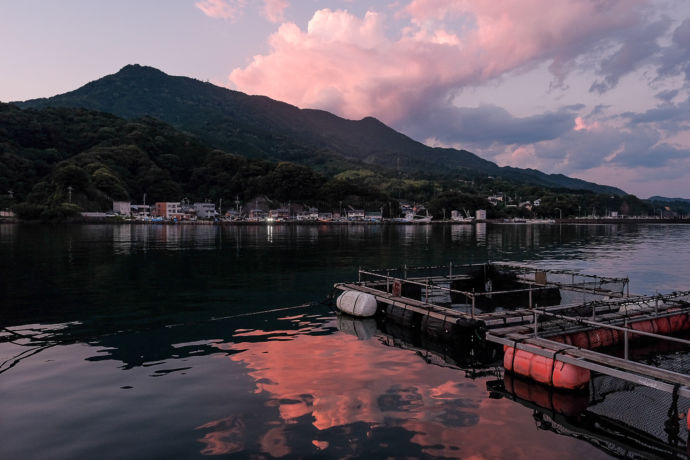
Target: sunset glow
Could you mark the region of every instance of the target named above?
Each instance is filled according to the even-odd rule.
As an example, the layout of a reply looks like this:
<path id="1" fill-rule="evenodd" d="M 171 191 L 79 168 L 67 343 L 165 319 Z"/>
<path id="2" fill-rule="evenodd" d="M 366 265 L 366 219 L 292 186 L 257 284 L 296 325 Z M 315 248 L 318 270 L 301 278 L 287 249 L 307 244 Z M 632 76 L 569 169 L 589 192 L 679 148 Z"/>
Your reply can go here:
<path id="1" fill-rule="evenodd" d="M 376 117 L 413 138 L 433 145 L 466 149 L 502 165 L 533 168 L 595 181 L 608 176 L 607 183 L 643 197 L 655 194 L 690 196 L 690 177 L 677 171 L 690 171 L 688 64 L 690 60 L 690 4 L 679 0 L 579 0 L 570 2 L 465 0 L 407 0 L 402 2 L 330 0 L 316 3 L 285 0 L 179 0 L 164 10 L 137 6 L 137 24 L 127 24 L 133 38 L 121 37 L 119 23 L 133 7 L 126 2 L 96 11 L 78 24 L 68 11 L 27 5 L 0 7 L 0 14 L 8 24 L 0 52 L 11 73 L 2 74 L 0 100 L 7 101 L 49 96 L 72 89 L 132 62 L 154 66 L 172 74 L 196 77 L 252 94 L 260 94 L 305 108 L 323 109 L 348 118 Z M 69 45 L 80 36 L 93 36 L 99 53 Z M 25 30 L 38 30 L 40 46 L 9 37 L 21 37 Z M 46 72 L 35 66 L 49 56 L 65 64 Z M 160 43 L 171 44 L 161 51 Z"/>
<path id="2" fill-rule="evenodd" d="M 261 435 L 260 442 L 264 452 L 275 457 L 287 456 L 290 451 L 286 433 L 290 425 L 310 420 L 318 434 L 364 422 L 373 430 L 385 426 L 394 426 L 412 433 L 411 442 L 417 444 L 427 455 L 469 458 L 491 458 L 496 457 L 527 458 L 540 452 L 537 439 L 523 433 L 521 442 L 513 445 L 502 444 L 496 440 L 497 427 L 503 434 L 522 429 L 519 424 L 509 422 L 522 410 L 509 400 L 487 399 L 484 379 L 472 383 L 457 381 L 457 370 L 430 366 L 413 351 L 381 346 L 377 338 L 363 339 L 343 333 L 331 335 L 304 335 L 290 331 L 255 331 L 241 336 L 293 336 L 289 341 L 242 342 L 216 345 L 219 350 L 237 352 L 228 355 L 230 360 L 246 365 L 248 374 L 255 380 L 255 393 L 268 398 L 268 405 L 276 407 L 283 423 L 268 429 Z M 252 440 L 242 416 L 230 416 L 223 419 L 209 422 L 197 428 L 204 435 L 198 440 L 203 444 L 202 453 L 212 455 L 240 452 Z M 328 449 L 328 442 L 316 438 L 312 443 L 318 449 Z M 547 446 L 542 453 L 546 456 L 550 451 Z"/>

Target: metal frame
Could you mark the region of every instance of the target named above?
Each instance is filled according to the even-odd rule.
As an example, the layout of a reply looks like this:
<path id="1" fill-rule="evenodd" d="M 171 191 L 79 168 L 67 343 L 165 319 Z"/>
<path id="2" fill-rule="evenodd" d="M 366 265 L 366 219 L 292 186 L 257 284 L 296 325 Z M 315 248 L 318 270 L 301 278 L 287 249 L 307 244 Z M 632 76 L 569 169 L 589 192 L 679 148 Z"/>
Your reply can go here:
<path id="1" fill-rule="evenodd" d="M 551 345 L 556 351 L 543 348 L 535 344 L 530 343 L 530 339 L 520 338 L 508 338 L 495 335 L 491 332 L 487 332 L 486 336 L 487 340 L 500 344 L 509 346 L 558 361 L 570 364 L 597 372 L 626 380 L 638 384 L 672 393 L 677 385 L 679 394 L 684 397 L 690 397 L 690 376 L 654 367 L 617 358 L 586 350 L 587 354 L 599 355 L 610 362 L 617 363 L 618 367 L 603 364 L 586 360 L 596 358 L 596 356 L 587 357 L 582 356 L 583 349 L 546 339 L 538 339 L 546 345 Z M 653 371 L 657 374 L 666 374 L 664 381 L 645 376 L 625 369 L 632 363 L 640 372 Z"/>
<path id="2" fill-rule="evenodd" d="M 493 263 L 483 264 L 436 266 L 409 268 L 405 265 L 402 269 L 364 270 L 360 268 L 358 272 L 358 283 L 336 284 L 337 290 L 356 289 L 373 294 L 382 302 L 442 319 L 476 317 L 482 320 L 492 329 L 486 333 L 486 339 L 492 342 L 513 347 L 538 355 L 667 392 L 677 390 L 679 395 L 690 398 L 690 375 L 683 374 L 628 360 L 627 345 L 629 335 L 637 335 L 689 345 L 689 340 L 636 330 L 627 325 L 630 318 L 626 312 L 619 313 L 616 309 L 628 304 L 650 303 L 647 311 L 634 311 L 636 322 L 679 314 L 689 314 L 690 306 L 669 311 L 669 304 L 660 309 L 659 301 L 677 300 L 674 307 L 681 305 L 679 297 L 690 297 L 690 290 L 655 296 L 629 296 L 629 278 L 616 278 L 578 273 L 570 270 L 552 270 L 501 262 L 493 262 L 498 267 L 525 272 L 543 272 L 572 276 L 573 283 L 548 283 L 542 284 L 522 279 L 529 287 L 524 289 L 486 292 L 468 292 L 440 286 L 433 281 L 440 280 L 449 281 L 466 278 L 466 274 L 453 274 L 453 267 L 486 267 Z M 563 335 L 578 330 L 587 330 L 592 328 L 608 328 L 624 332 L 625 358 L 620 358 L 550 340 L 546 336 Z M 539 309 L 532 309 L 532 292 L 548 288 L 556 288 L 598 294 L 612 292 L 595 288 L 588 288 L 587 284 L 601 285 L 605 283 L 624 283 L 618 298 L 555 306 Z M 490 313 L 475 315 L 475 299 L 485 295 L 530 292 L 530 308 L 507 311 L 500 315 Z M 472 301 L 471 315 L 437 305 L 428 303 L 430 288 L 462 295 Z M 393 297 L 390 291 L 391 281 L 413 284 L 425 289 L 424 302 L 402 297 Z M 539 316 L 575 323 L 576 328 L 542 331 L 543 336 L 539 336 Z M 448 275 L 408 278 L 408 270 L 439 270 L 448 268 Z M 363 275 L 386 282 L 386 292 L 370 286 L 371 281 L 362 281 Z M 591 317 L 569 316 L 565 313 L 577 310 L 589 312 L 591 308 Z M 593 280 L 592 283 L 575 283 L 575 276 Z M 389 276 L 393 270 L 402 270 L 403 278 Z M 509 322 L 517 325 L 512 327 L 505 327 Z M 601 316 L 601 321 L 596 320 L 598 312 Z M 501 318 L 504 327 L 499 329 Z M 606 323 L 603 316 L 609 316 Z M 622 291 L 627 289 L 624 297 Z"/>

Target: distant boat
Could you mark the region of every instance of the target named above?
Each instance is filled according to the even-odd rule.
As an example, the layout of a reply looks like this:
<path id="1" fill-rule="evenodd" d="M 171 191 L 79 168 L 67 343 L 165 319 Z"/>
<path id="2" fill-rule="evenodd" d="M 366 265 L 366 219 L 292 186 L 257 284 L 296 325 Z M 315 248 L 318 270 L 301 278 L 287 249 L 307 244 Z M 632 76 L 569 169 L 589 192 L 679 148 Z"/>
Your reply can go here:
<path id="1" fill-rule="evenodd" d="M 425 216 L 419 215 L 413 212 L 408 212 L 403 219 L 404 222 L 413 223 L 430 223 L 433 217 L 428 214 L 427 210 Z"/>
<path id="2" fill-rule="evenodd" d="M 469 214 L 468 210 L 463 210 L 465 214 L 465 216 L 464 216 L 457 211 L 453 211 L 451 215 L 451 221 L 458 223 L 466 223 L 470 224 L 474 222 L 475 218 Z"/>

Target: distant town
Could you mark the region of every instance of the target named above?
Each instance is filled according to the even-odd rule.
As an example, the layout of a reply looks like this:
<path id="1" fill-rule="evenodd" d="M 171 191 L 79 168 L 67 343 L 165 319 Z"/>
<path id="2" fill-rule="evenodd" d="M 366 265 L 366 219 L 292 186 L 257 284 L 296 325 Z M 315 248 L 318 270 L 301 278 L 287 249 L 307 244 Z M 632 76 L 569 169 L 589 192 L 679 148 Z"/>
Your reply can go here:
<path id="1" fill-rule="evenodd" d="M 279 223 L 283 222 L 314 223 L 421 223 L 442 222 L 471 224 L 477 222 L 550 224 L 560 222 L 614 221 L 620 220 L 643 221 L 689 221 L 685 216 L 671 216 L 662 214 L 651 216 L 624 216 L 615 211 L 608 211 L 605 216 L 591 215 L 565 218 L 560 214 L 551 218 L 521 218 L 487 219 L 486 209 L 468 210 L 444 210 L 442 218 L 434 218 L 424 205 L 403 201 L 399 202 L 400 214 L 396 217 L 384 217 L 384 208 L 375 211 L 360 209 L 341 203 L 340 208 L 336 210 L 324 210 L 300 204 L 288 203 L 275 208 L 266 196 L 256 198 L 245 204 L 236 199 L 229 208 L 222 208 L 222 199 L 218 204 L 207 201 L 203 202 L 190 202 L 186 200 L 175 202 L 156 202 L 152 204 L 136 204 L 125 201 L 114 201 L 111 212 L 82 212 L 81 215 L 88 220 L 113 219 L 146 223 L 191 223 L 208 224 L 225 222 L 232 223 Z M 501 205 L 506 207 L 519 208 L 531 211 L 540 206 L 541 199 L 509 204 L 503 203 L 505 197 L 500 194 L 486 197 L 492 207 Z M 4 217 L 12 217 L 6 211 Z"/>
<path id="2" fill-rule="evenodd" d="M 432 221 L 432 217 L 423 205 L 400 202 L 400 217 L 384 218 L 383 207 L 377 211 L 367 211 L 346 205 L 337 210 L 324 211 L 314 207 L 291 203 L 275 208 L 271 208 L 269 198 L 260 197 L 251 201 L 247 208 L 237 199 L 233 208 L 220 210 L 221 203 L 201 202 L 192 203 L 185 200 L 178 202 L 156 202 L 150 205 L 133 203 L 124 201 L 114 201 L 112 212 L 82 212 L 82 216 L 89 218 L 119 217 L 125 219 L 147 222 L 195 222 L 199 221 L 214 222 L 319 222 L 366 222 L 375 223 L 380 222 L 427 223 Z M 448 217 L 453 221 L 469 223 L 486 220 L 486 210 L 476 210 L 475 212 L 451 210 Z"/>

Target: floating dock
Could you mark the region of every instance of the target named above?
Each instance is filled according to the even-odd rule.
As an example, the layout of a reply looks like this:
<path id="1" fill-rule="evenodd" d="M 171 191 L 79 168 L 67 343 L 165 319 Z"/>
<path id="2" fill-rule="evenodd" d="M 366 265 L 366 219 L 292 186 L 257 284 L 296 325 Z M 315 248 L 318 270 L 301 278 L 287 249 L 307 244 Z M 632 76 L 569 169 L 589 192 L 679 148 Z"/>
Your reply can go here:
<path id="1" fill-rule="evenodd" d="M 632 360 L 629 356 L 630 343 L 642 337 L 664 343 L 673 343 L 687 348 L 689 341 L 676 335 L 690 329 L 690 290 L 652 296 L 630 295 L 628 278 L 616 278 L 511 263 L 495 262 L 484 264 L 454 265 L 373 270 L 359 270 L 357 282 L 335 284 L 335 290 L 363 293 L 376 301 L 375 315 L 381 320 L 413 328 L 440 341 L 452 342 L 458 346 L 476 347 L 478 343 L 497 344 L 504 348 L 503 364 L 506 371 L 555 388 L 577 390 L 586 388 L 593 373 L 608 375 L 690 399 L 690 376 L 687 369 L 669 369 Z M 623 347 L 622 356 L 616 356 L 610 349 Z"/>

